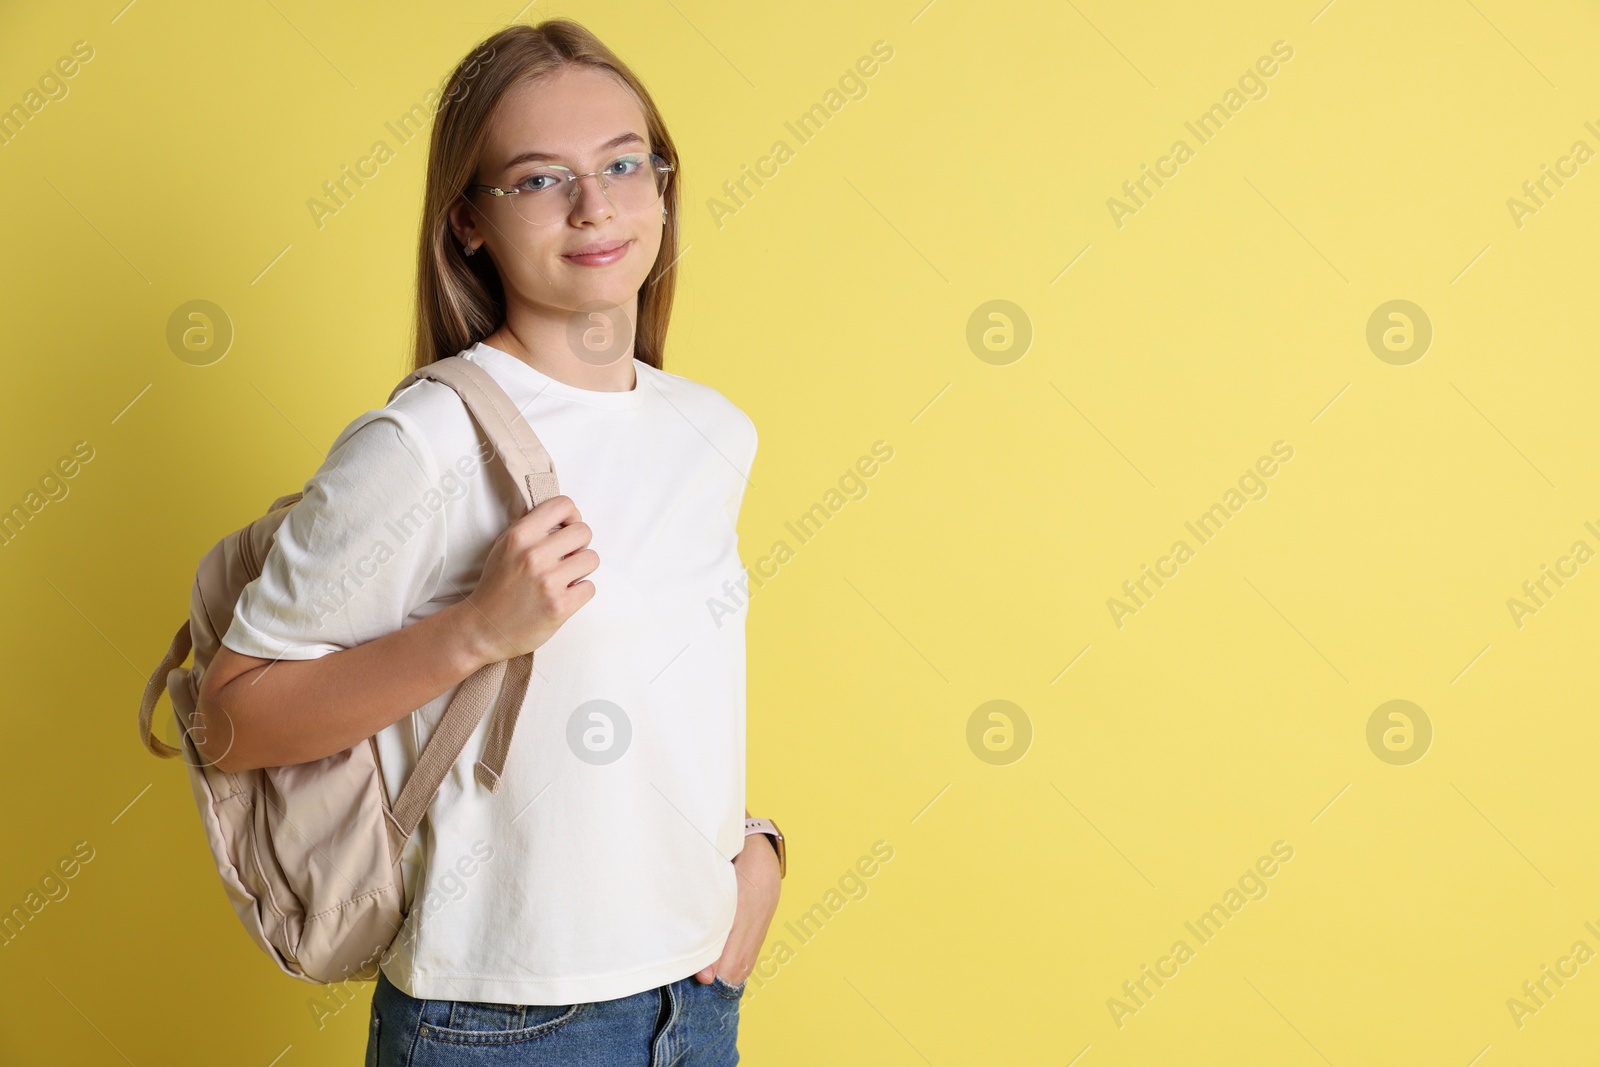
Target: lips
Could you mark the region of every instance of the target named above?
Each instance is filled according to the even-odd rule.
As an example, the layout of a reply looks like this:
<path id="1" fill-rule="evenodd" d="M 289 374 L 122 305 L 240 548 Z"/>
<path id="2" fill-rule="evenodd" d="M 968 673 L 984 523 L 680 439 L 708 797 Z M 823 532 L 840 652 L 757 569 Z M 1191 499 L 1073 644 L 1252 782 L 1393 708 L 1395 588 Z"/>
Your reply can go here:
<path id="1" fill-rule="evenodd" d="M 609 253 L 613 253 L 626 247 L 629 241 L 625 240 L 595 242 L 581 247 L 564 254 L 566 258 L 577 259 L 585 259 L 603 257 Z"/>

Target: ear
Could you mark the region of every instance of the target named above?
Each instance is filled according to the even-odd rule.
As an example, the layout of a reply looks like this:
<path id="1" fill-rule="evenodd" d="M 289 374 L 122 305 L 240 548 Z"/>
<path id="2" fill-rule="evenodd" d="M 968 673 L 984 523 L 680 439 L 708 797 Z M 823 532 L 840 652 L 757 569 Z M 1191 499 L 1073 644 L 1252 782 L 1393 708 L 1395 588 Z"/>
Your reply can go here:
<path id="1" fill-rule="evenodd" d="M 462 197 L 448 209 L 447 219 L 453 235 L 458 245 L 477 245 L 481 243 L 476 222 L 476 210 Z"/>

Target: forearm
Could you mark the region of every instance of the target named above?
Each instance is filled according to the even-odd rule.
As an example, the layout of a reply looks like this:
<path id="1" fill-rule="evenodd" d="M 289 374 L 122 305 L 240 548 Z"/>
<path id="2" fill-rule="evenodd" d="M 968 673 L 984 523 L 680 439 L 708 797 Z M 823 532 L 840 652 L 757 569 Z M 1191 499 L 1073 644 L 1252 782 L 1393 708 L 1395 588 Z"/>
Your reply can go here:
<path id="1" fill-rule="evenodd" d="M 227 772 L 312 762 L 348 749 L 444 693 L 488 662 L 466 613 L 475 608 L 463 601 L 365 644 L 309 660 L 258 661 L 211 693 L 203 684 L 200 711 L 205 741 L 201 753 Z"/>
<path id="2" fill-rule="evenodd" d="M 742 849 L 749 846 L 751 838 L 760 838 L 765 844 L 764 848 L 771 856 L 773 860 L 777 860 L 777 844 L 768 833 L 762 833 L 746 834 L 740 855 L 746 855 Z M 745 818 L 748 819 L 753 817 L 747 807 L 745 813 Z"/>

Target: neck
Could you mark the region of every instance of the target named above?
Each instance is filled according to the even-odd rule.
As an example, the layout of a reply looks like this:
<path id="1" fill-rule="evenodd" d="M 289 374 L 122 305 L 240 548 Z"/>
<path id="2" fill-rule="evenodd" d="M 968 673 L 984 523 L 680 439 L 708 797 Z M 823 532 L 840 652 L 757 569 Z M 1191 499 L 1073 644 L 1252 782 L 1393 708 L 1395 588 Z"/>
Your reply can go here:
<path id="1" fill-rule="evenodd" d="M 577 388 L 596 391 L 629 391 L 636 387 L 633 360 L 637 297 L 628 304 L 585 312 L 539 307 L 513 308 L 500 328 L 483 339 L 485 343 L 516 357 L 552 379 Z"/>

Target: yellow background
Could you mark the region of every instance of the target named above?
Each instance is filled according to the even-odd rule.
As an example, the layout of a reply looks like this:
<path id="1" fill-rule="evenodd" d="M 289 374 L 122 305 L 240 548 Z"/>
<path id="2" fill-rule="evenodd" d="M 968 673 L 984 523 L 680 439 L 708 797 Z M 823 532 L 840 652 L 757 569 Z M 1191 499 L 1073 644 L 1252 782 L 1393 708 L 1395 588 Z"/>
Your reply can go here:
<path id="1" fill-rule="evenodd" d="M 762 441 L 739 529 L 750 566 L 879 439 L 895 454 L 750 604 L 749 803 L 793 838 L 784 896 L 744 1006 L 740 1047 L 748 1064 L 1538 1064 L 1577 1062 L 1600 1044 L 1600 962 L 1591 961 L 1519 1028 L 1505 1003 L 1600 925 L 1594 643 L 1600 616 L 1600 563 L 1590 562 L 1519 629 L 1506 603 L 1600 521 L 1593 429 L 1600 162 L 1590 162 L 1519 228 L 1506 202 L 1600 123 L 1595 10 L 1577 2 L 1114 4 L 671 4 L 537 4 L 520 18 L 577 17 L 635 66 L 665 112 L 683 156 L 686 255 L 667 368 L 714 385 L 753 417 Z M 0 504 L 9 510 L 81 439 L 96 456 L 0 555 L 8 708 L 0 908 L 9 911 L 82 839 L 96 855 L 0 956 L 0 1062 L 14 1064 L 352 1064 L 363 1053 L 370 988 L 319 1032 L 307 1004 L 315 989 L 282 976 L 242 933 L 205 850 L 184 769 L 146 754 L 133 729 L 140 690 L 186 612 L 195 563 L 212 543 L 309 478 L 335 435 L 404 374 L 425 141 L 413 141 L 319 230 L 305 202 L 517 11 L 490 5 L 110 2 L 7 6 L 0 38 L 0 105 L 9 106 L 80 39 L 95 56 L 0 154 L 6 371 Z M 1294 459 L 1120 629 L 1105 606 L 1280 439 Z M 194 298 L 220 304 L 237 334 L 220 363 L 187 366 L 165 344 L 167 316 Z M 1391 366 L 1366 347 L 1367 318 L 1389 299 L 1415 301 L 1435 329 L 1423 359 Z M 1391 698 L 1419 704 L 1435 730 L 1424 758 L 1395 767 L 1367 748 L 1367 719 Z M 1025 756 L 993 766 L 967 745 L 969 718 L 988 700 L 1013 701 L 1032 726 Z M 997 298 L 1020 306 L 1034 334 L 1025 355 L 996 366 L 967 346 L 968 319 Z M 1208 945 L 1184 930 L 1280 839 L 1295 853 Z M 784 130 L 881 39 L 894 55 L 807 145 Z M 1185 130 L 1278 41 L 1294 53 L 1208 145 Z M 776 177 L 719 228 L 707 202 L 782 137 L 796 149 Z M 1119 1028 L 1106 1002 L 1182 937 L 1196 955 Z M 1120 228 L 1106 203 L 1182 137 L 1196 155 Z M 848 904 L 828 895 L 878 840 L 895 851 Z M 838 910 L 803 944 L 784 925 L 831 901 Z"/>

